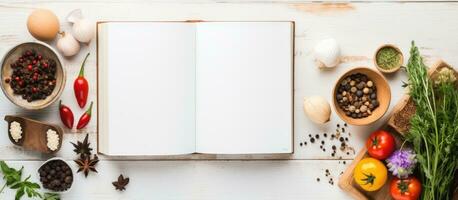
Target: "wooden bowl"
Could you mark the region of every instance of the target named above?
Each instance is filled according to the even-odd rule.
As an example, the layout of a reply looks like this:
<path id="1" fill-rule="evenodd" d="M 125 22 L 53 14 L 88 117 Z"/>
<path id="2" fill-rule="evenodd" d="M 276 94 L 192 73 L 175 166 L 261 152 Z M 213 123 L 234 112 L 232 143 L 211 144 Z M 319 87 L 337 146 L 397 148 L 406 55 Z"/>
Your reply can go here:
<path id="1" fill-rule="evenodd" d="M 48 106 L 54 102 L 59 98 L 63 91 L 65 84 L 66 79 L 66 75 L 65 71 L 63 67 L 62 60 L 58 53 L 51 47 L 45 43 L 41 42 L 27 42 L 18 45 L 9 50 L 3 58 L 1 64 L 1 71 L 0 71 L 2 80 L 0 82 L 1 88 L 3 92 L 10 101 L 16 105 L 25 109 L 31 110 L 35 110 L 42 109 Z M 56 85 L 52 93 L 43 100 L 35 100 L 29 103 L 27 100 L 23 99 L 21 95 L 16 95 L 13 90 L 9 84 L 5 83 L 5 78 L 10 77 L 13 71 L 10 65 L 13 63 L 22 55 L 23 51 L 27 50 L 29 49 L 33 49 L 41 53 L 43 57 L 52 59 L 56 61 Z"/>
<path id="2" fill-rule="evenodd" d="M 373 60 L 374 60 L 374 64 L 379 71 L 385 73 L 393 73 L 399 70 L 403 64 L 404 62 L 404 57 L 401 50 L 396 46 L 391 44 L 387 44 L 380 46 L 375 52 Z M 376 58 L 379 51 L 383 48 L 385 48 L 386 47 L 393 48 L 398 52 L 399 52 L 401 56 L 399 64 L 395 67 L 391 69 L 385 69 L 379 66 Z"/>
<path id="3" fill-rule="evenodd" d="M 335 86 L 334 86 L 332 98 L 333 98 L 333 104 L 336 112 L 340 118 L 348 124 L 360 126 L 367 125 L 371 124 L 379 119 L 385 114 L 389 107 L 391 99 L 391 92 L 390 87 L 386 79 L 381 74 L 374 70 L 370 69 L 366 67 L 358 67 L 348 71 L 341 76 L 337 81 Z M 371 112 L 373 113 L 367 117 L 358 119 L 350 117 L 346 115 L 344 110 L 341 109 L 336 99 L 336 95 L 338 91 L 338 87 L 341 82 L 348 76 L 356 73 L 360 73 L 366 75 L 369 79 L 373 81 L 377 89 L 377 98 L 379 102 L 379 106 Z"/>
<path id="4" fill-rule="evenodd" d="M 41 122 L 23 117 L 8 115 L 6 115 L 4 120 L 8 122 L 8 129 L 7 133 L 9 136 L 11 142 L 16 145 L 23 147 L 24 149 L 31 150 L 39 152 L 51 154 L 59 151 L 62 145 L 63 137 L 63 130 L 58 126 Z M 59 136 L 59 144 L 57 149 L 53 151 L 48 148 L 47 143 L 47 134 L 46 132 L 50 129 L 56 131 Z M 21 124 L 22 132 L 22 138 L 17 142 L 12 138 L 9 130 L 10 126 L 13 121 L 15 121 Z"/>

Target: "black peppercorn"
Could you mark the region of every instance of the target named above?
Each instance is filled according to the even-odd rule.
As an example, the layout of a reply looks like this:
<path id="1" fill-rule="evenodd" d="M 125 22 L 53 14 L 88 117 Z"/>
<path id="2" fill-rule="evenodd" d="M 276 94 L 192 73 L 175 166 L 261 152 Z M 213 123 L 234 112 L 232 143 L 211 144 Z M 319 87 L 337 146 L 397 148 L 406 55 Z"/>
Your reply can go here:
<path id="1" fill-rule="evenodd" d="M 19 95 L 25 100 L 29 102 L 36 100 L 44 99 L 51 94 L 54 89 L 56 81 L 55 73 L 56 71 L 56 62 L 51 59 L 44 59 L 41 55 L 36 53 L 35 50 L 26 50 L 22 55 L 22 56 L 13 63 L 10 66 L 12 70 L 12 74 L 10 78 L 7 78 L 6 83 L 9 84 L 15 94 Z M 32 52 L 34 53 L 27 53 Z"/>
<path id="2" fill-rule="evenodd" d="M 53 160 L 48 162 L 39 169 L 38 171 L 40 175 L 40 180 L 42 183 L 44 188 L 54 191 L 58 192 L 67 190 L 70 188 L 73 181 L 73 177 L 72 175 L 71 168 L 64 162 L 60 160 Z"/>

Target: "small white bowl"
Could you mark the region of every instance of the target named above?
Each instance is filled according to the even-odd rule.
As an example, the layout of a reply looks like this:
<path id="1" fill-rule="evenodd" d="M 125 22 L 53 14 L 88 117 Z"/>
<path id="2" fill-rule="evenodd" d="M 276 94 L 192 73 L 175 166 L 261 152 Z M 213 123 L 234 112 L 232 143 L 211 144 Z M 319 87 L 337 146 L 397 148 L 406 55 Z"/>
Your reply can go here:
<path id="1" fill-rule="evenodd" d="M 73 185 L 75 181 L 75 175 L 69 163 L 62 158 L 60 157 L 54 157 L 47 160 L 39 167 L 37 171 L 38 175 L 39 178 L 40 179 L 39 169 L 40 169 L 46 164 L 51 161 L 58 160 L 62 161 L 66 164 L 68 165 L 68 166 L 71 170 L 72 176 L 73 178 L 71 186 L 67 190 L 63 191 L 55 191 L 44 188 L 43 184 L 39 179 L 39 181 L 42 187 L 41 189 L 45 192 L 48 193 L 64 194 L 69 192 L 72 188 Z"/>

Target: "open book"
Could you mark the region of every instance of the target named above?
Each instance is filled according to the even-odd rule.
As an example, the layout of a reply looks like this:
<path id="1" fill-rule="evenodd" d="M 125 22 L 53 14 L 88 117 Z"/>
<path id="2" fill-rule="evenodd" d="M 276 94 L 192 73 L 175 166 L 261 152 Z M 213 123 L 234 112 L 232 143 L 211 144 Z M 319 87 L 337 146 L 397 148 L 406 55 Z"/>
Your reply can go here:
<path id="1" fill-rule="evenodd" d="M 250 154 L 293 153 L 293 60 L 294 22 L 99 22 L 97 26 L 98 62 L 98 152 L 107 155 L 127 156 L 136 155 L 169 155 L 198 153 L 221 154 Z"/>

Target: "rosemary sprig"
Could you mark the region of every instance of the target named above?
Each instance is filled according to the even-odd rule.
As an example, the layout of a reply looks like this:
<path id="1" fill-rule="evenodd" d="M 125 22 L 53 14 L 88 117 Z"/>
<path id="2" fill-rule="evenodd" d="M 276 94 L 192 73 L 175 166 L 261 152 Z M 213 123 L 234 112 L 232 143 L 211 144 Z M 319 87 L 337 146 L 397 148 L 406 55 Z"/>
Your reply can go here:
<path id="1" fill-rule="evenodd" d="M 454 87 L 453 83 L 447 82 L 442 82 L 436 85 L 428 76 L 427 69 L 417 47 L 412 43 L 407 70 L 409 82 L 408 85 L 411 96 L 416 106 L 416 112 L 411 121 L 411 129 L 405 138 L 412 143 L 420 165 L 420 176 L 423 186 L 422 199 L 433 200 L 451 199 L 453 191 L 453 183 L 458 164 L 458 90 Z"/>

